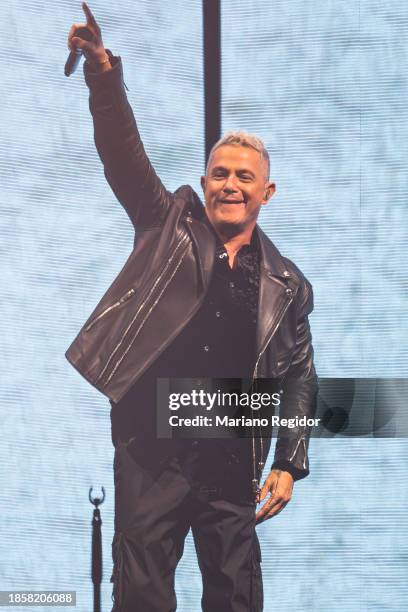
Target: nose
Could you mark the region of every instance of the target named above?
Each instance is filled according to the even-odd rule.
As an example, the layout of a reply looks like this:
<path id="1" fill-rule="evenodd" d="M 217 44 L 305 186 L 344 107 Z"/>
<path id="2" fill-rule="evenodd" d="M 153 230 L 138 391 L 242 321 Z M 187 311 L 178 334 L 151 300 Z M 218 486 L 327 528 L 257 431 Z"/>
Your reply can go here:
<path id="1" fill-rule="evenodd" d="M 223 190 L 227 193 L 232 193 L 237 191 L 236 181 L 236 177 L 234 175 L 230 174 L 226 179 L 225 184 L 224 182 Z"/>

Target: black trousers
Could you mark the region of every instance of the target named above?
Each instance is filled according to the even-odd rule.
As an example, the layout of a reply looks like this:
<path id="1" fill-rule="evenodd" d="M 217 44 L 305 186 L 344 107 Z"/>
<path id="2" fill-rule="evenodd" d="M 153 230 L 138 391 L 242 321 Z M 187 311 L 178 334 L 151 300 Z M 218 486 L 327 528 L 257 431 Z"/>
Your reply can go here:
<path id="1" fill-rule="evenodd" d="M 149 469 L 132 454 L 131 441 L 117 444 L 114 463 L 115 495 L 115 533 L 112 546 L 114 566 L 112 577 L 114 606 L 112 612 L 173 612 L 177 606 L 174 585 L 175 570 L 183 552 L 185 537 L 191 527 L 203 581 L 202 610 L 206 612 L 262 612 L 263 606 L 260 547 L 255 530 L 255 506 L 252 501 L 232 499 L 218 487 L 195 479 L 196 468 L 202 459 L 193 453 L 173 457 L 159 469 Z"/>

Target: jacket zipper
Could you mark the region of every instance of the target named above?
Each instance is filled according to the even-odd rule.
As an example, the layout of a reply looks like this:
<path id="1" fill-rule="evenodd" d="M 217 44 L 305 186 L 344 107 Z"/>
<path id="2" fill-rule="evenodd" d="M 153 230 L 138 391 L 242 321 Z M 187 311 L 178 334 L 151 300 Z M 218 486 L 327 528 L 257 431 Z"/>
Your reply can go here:
<path id="1" fill-rule="evenodd" d="M 270 341 L 276 332 L 286 312 L 293 300 L 293 295 L 287 303 L 284 306 L 275 325 L 272 330 L 265 343 L 263 348 L 259 354 L 256 361 L 252 379 L 255 379 L 257 372 L 260 359 L 265 351 Z"/>
<path id="2" fill-rule="evenodd" d="M 127 335 L 137 319 L 141 316 L 146 305 L 156 290 L 160 285 L 162 279 L 169 269 L 180 249 L 188 240 L 188 235 L 184 234 L 177 244 L 171 256 L 154 283 L 149 293 L 141 304 L 125 330 L 120 340 L 115 347 L 109 357 L 104 367 L 98 376 L 97 381 L 101 380 L 105 374 L 112 360 L 124 341 Z M 147 319 L 157 303 L 160 297 L 165 290 L 180 266 L 186 252 L 187 247 L 182 254 L 173 271 L 170 277 L 159 294 L 159 296 L 152 305 L 145 316 L 142 320 L 130 344 L 121 356 L 116 362 L 103 385 L 106 386 L 110 381 L 132 345 L 137 336 L 140 332 Z"/>
<path id="3" fill-rule="evenodd" d="M 259 501 L 260 487 L 260 480 L 262 476 L 262 471 L 264 467 L 263 446 L 263 440 L 261 435 L 260 438 L 260 459 L 258 463 L 258 470 L 256 463 L 256 454 L 254 430 L 252 425 L 252 452 L 253 472 L 252 487 L 254 495 L 256 501 Z M 279 326 L 286 312 L 293 300 L 293 294 L 292 297 L 287 301 L 282 310 L 264 345 L 256 360 L 252 378 L 252 382 L 256 378 L 259 362 L 262 356 Z"/>
<path id="4" fill-rule="evenodd" d="M 95 324 L 104 317 L 110 312 L 120 306 L 131 298 L 135 294 L 135 289 L 132 288 L 126 292 L 118 301 L 104 309 L 104 310 L 91 321 L 85 329 L 86 332 L 90 331 Z"/>
<path id="5" fill-rule="evenodd" d="M 290 461 L 294 458 L 301 442 L 303 443 L 304 450 L 304 454 L 303 469 L 306 469 L 306 458 L 307 454 L 306 449 L 306 445 L 305 434 L 303 433 L 301 437 L 300 437 L 292 454 L 288 461 Z"/>

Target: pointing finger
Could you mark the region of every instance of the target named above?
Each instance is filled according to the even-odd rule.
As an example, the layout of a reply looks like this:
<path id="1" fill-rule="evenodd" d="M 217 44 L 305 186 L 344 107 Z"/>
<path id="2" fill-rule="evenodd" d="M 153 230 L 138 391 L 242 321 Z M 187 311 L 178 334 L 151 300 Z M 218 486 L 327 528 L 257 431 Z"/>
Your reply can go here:
<path id="1" fill-rule="evenodd" d="M 87 19 L 87 25 L 93 26 L 94 28 L 98 29 L 98 26 L 94 16 L 91 11 L 87 4 L 83 1 L 82 6 L 83 10 Z"/>

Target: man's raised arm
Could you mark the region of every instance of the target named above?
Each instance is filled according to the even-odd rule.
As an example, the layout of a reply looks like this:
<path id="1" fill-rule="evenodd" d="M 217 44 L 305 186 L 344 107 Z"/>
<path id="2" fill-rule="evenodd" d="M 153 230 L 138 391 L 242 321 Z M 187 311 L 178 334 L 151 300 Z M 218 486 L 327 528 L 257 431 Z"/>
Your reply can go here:
<path id="1" fill-rule="evenodd" d="M 86 18 L 86 24 L 73 24 L 68 35 L 68 46 L 70 50 L 81 49 L 86 59 L 84 67 L 85 79 L 90 91 L 89 105 L 93 118 L 95 143 L 100 157 L 103 163 L 105 175 L 116 196 L 125 209 L 136 229 L 162 224 L 173 196 L 165 188 L 155 172 L 145 152 L 137 127 L 132 110 L 128 102 L 124 86 L 121 61 L 120 57 L 115 57 L 104 48 L 100 28 L 85 1 L 82 5 Z M 77 29 L 85 26 L 92 32 L 92 39 L 88 42 L 74 35 Z"/>

